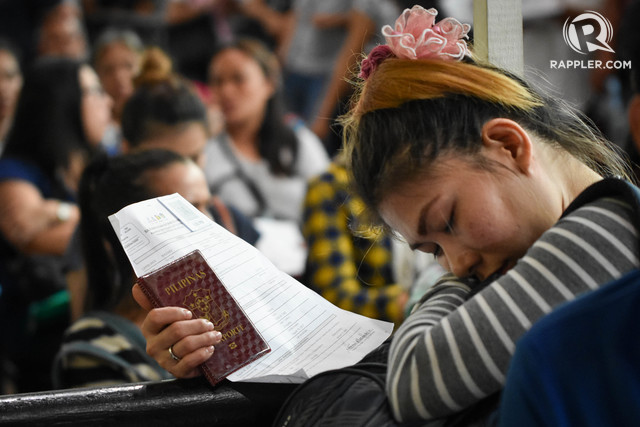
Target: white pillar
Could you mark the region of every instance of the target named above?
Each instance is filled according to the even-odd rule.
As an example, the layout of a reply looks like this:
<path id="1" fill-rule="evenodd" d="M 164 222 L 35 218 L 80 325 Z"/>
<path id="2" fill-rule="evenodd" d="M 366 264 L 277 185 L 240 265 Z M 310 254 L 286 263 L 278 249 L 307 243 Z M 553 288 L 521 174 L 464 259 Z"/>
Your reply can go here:
<path id="1" fill-rule="evenodd" d="M 474 10 L 473 24 L 474 48 L 476 55 L 519 76 L 523 76 L 523 25 L 521 0 L 473 0 Z"/>

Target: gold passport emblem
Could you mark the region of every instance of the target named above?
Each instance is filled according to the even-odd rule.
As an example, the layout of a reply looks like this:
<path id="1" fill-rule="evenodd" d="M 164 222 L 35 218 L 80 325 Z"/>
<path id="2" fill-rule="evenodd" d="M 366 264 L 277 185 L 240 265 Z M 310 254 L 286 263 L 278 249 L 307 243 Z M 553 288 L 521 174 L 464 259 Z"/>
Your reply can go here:
<path id="1" fill-rule="evenodd" d="M 220 307 L 214 300 L 209 289 L 194 289 L 189 293 L 188 293 L 183 302 L 185 306 L 189 308 L 198 318 L 205 318 L 214 324 L 217 330 L 223 329 L 229 322 L 230 316 L 228 312 Z"/>

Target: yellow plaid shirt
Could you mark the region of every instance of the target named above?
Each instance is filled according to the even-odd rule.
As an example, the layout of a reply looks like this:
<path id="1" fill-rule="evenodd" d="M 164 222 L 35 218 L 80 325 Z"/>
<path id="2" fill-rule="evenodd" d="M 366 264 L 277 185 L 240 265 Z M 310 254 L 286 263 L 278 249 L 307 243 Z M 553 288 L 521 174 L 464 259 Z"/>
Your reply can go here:
<path id="1" fill-rule="evenodd" d="M 344 309 L 370 317 L 394 322 L 398 326 L 404 318 L 402 307 L 395 301 L 404 290 L 393 278 L 391 243 L 389 237 L 371 233 L 365 238 L 357 236 L 351 231 L 356 224 L 357 213 L 362 211 L 363 205 L 360 199 L 348 192 L 348 176 L 344 167 L 333 161 L 326 173 L 310 181 L 304 204 L 303 221 L 303 231 L 309 250 L 306 274 L 306 284 L 334 304 Z"/>

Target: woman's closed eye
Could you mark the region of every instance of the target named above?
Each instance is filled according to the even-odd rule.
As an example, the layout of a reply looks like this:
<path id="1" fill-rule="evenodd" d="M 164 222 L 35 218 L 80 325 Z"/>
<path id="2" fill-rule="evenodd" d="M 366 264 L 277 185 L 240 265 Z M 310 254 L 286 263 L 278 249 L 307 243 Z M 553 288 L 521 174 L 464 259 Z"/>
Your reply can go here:
<path id="1" fill-rule="evenodd" d="M 452 210 L 448 220 L 445 221 L 445 224 L 443 228 L 443 232 L 447 234 L 452 234 L 454 230 L 454 211 Z M 444 254 L 441 246 L 435 243 L 434 244 L 434 248 L 432 252 L 435 258 L 438 258 Z"/>
<path id="2" fill-rule="evenodd" d="M 454 216 L 455 210 L 451 208 L 451 212 L 448 219 L 447 219 L 445 223 L 444 230 L 447 234 L 452 234 L 454 229 Z"/>

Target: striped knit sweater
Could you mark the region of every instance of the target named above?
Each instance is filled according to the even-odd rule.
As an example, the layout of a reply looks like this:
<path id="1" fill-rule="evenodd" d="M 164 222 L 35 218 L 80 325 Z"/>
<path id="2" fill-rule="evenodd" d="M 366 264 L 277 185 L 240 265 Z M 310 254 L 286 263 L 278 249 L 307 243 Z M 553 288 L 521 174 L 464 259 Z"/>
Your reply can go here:
<path id="1" fill-rule="evenodd" d="M 510 360 L 514 352 L 516 342 L 535 322 L 554 308 L 584 292 L 595 289 L 639 266 L 638 235 L 630 206 L 614 198 L 602 198 L 585 205 L 565 216 L 540 237 L 513 269 L 467 301 L 468 287 L 456 282 L 438 284 L 428 299 L 404 322 L 395 334 L 390 351 L 387 393 L 395 416 L 398 420 L 433 419 L 453 414 L 502 389 Z"/>

